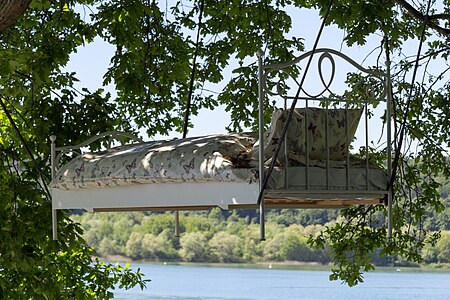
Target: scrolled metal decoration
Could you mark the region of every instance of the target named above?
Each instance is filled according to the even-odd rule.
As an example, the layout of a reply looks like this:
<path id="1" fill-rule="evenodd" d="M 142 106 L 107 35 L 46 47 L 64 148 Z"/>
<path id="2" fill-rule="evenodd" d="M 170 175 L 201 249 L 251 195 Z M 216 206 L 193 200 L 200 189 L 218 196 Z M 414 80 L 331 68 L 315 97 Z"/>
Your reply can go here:
<path id="1" fill-rule="evenodd" d="M 322 95 L 327 91 L 331 93 L 332 95 L 330 88 L 334 78 L 336 67 L 334 59 L 329 52 L 323 52 L 319 58 L 318 63 L 318 71 L 320 79 L 324 87 L 324 89 L 320 94 L 316 95 L 316 97 L 320 97 Z M 323 61 L 324 59 L 328 59 L 331 64 L 330 78 L 328 84 L 326 83 L 324 78 L 322 68 L 323 70 Z"/>
<path id="2" fill-rule="evenodd" d="M 298 89 L 300 88 L 297 75 L 292 73 L 292 68 L 311 55 L 320 54 L 317 61 L 317 68 L 320 84 L 322 85 L 318 93 L 313 93 L 306 90 L 305 87 L 301 87 L 299 95 L 303 98 L 318 100 L 322 98 L 340 98 L 330 89 L 336 77 L 336 62 L 335 57 L 339 57 L 346 62 L 355 68 L 357 72 L 364 74 L 364 77 L 353 85 L 354 87 L 362 85 L 365 90 L 365 96 L 372 98 L 377 94 L 381 96 L 385 96 L 387 91 L 385 80 L 386 74 L 381 71 L 365 68 L 346 55 L 333 49 L 322 48 L 317 49 L 315 53 L 308 52 L 286 63 L 265 65 L 263 75 L 263 85 L 265 93 L 270 96 L 280 96 L 284 98 L 292 98 L 292 95 L 287 95 L 287 88 L 288 84 L 287 79 L 291 80 Z M 381 90 L 374 87 L 372 82 L 367 87 L 367 82 L 364 82 L 369 78 L 376 79 L 381 85 Z M 326 69 L 324 65 L 327 60 L 330 65 L 328 78 L 325 77 L 325 71 Z"/>

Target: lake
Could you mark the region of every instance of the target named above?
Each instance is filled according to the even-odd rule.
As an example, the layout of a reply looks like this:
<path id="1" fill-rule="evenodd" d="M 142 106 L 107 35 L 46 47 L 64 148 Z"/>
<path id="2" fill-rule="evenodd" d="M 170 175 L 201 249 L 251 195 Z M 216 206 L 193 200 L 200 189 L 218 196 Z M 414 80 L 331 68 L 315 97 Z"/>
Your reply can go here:
<path id="1" fill-rule="evenodd" d="M 147 286 L 147 290 L 134 289 L 126 291 L 122 290 L 115 291 L 115 299 L 153 299 L 176 300 L 188 299 L 195 300 L 224 300 L 228 299 L 245 300 L 265 300 L 298 299 L 314 300 L 343 299 L 384 300 L 390 299 L 401 300 L 450 300 L 450 273 L 426 272 L 398 272 L 394 270 L 390 272 L 373 272 L 364 274 L 365 282 L 352 288 L 335 281 L 330 282 L 328 278 L 330 271 L 280 270 L 267 268 L 263 269 L 219 267 L 142 264 L 132 264 L 133 269 L 140 268 L 147 278 L 152 280 Z"/>

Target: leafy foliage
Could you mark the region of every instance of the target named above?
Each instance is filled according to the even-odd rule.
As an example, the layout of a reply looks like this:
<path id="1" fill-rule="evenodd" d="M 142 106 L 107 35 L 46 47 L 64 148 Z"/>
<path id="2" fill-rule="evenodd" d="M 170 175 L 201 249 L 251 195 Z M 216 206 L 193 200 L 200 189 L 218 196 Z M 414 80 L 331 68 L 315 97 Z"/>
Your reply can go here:
<path id="1" fill-rule="evenodd" d="M 331 279 L 340 279 L 352 285 L 362 282 L 362 272 L 373 268 L 370 253 L 379 246 L 384 254 L 400 254 L 410 261 L 422 262 L 422 251 L 426 244 L 435 245 L 440 233 L 428 234 L 426 226 L 426 211 L 440 213 L 444 208 L 439 192 L 439 176 L 449 177 L 448 149 L 450 145 L 447 107 L 441 100 L 448 97 L 449 82 L 441 77 L 448 72 L 448 68 L 437 68 L 436 75 L 430 69 L 434 59 L 442 66 L 448 64 L 446 53 L 448 48 L 448 37 L 445 29 L 440 28 L 439 19 L 448 15 L 448 2 L 433 3 L 429 11 L 431 22 L 426 18 L 428 1 L 418 1 L 411 3 L 402 0 L 388 1 L 334 1 L 332 10 L 328 20 L 346 31 L 345 39 L 348 45 L 365 44 L 368 37 L 379 34 L 384 38 L 384 48 L 394 60 L 391 69 L 394 107 L 394 127 L 395 171 L 397 175 L 393 184 L 394 198 L 394 236 L 389 240 L 386 235 L 385 221 L 379 219 L 379 207 L 360 208 L 356 207 L 343 211 L 346 221 L 333 227 L 328 228 L 316 238 L 311 238 L 310 243 L 319 248 L 324 247 L 326 240 L 334 252 L 333 261 L 335 265 Z M 418 40 L 425 28 L 424 38 L 430 40 L 427 51 L 416 58 L 404 53 L 406 41 L 413 39 Z M 323 13 L 328 1 L 318 0 L 310 2 Z M 412 82 L 412 74 L 418 71 L 421 79 Z M 378 219 L 376 226 L 370 229 L 365 226 L 371 224 L 374 218 Z M 386 152 L 381 150 L 379 158 L 386 159 Z M 436 13 L 439 8 L 443 8 L 443 16 Z"/>
<path id="2" fill-rule="evenodd" d="M 47 202 L 42 190 L 37 190 L 33 179 L 36 175 L 19 172 L 17 165 L 13 165 L 14 160 L 9 161 L 5 159 L 0 162 L 6 166 L 1 168 L 0 192 L 2 196 L 2 208 L 0 212 L 0 237 L 2 241 L 0 245 L 0 264 L 2 271 L 0 275 L 0 298 L 5 299 L 28 299 L 32 298 L 53 299 L 63 298 L 68 299 L 109 299 L 113 295 L 111 291 L 117 285 L 123 288 L 129 288 L 138 284 L 143 287 L 145 282 L 139 272 L 133 273 L 128 267 L 106 264 L 92 258 L 94 250 L 88 247 L 81 237 L 82 229 L 65 216 L 61 215 L 59 222 L 61 233 L 59 241 L 52 241 L 50 233 L 51 223 L 51 204 Z M 2 158 L 9 158 L 12 156 L 6 155 Z"/>
<path id="3" fill-rule="evenodd" d="M 178 1 L 162 3 L 157 1 L 127 0 L 124 1 L 102 1 L 98 8 L 98 12 L 93 16 L 94 26 L 101 37 L 116 47 L 115 53 L 111 60 L 111 65 L 105 75 L 105 84 L 113 81 L 119 96 L 115 99 L 121 119 L 131 119 L 133 124 L 146 129 L 150 136 L 156 133 L 167 134 L 171 129 L 181 130 L 186 106 L 192 66 L 190 64 L 197 48 L 197 62 L 194 87 L 198 91 L 194 95 L 191 109 L 194 116 L 202 108 L 212 109 L 219 104 L 224 104 L 233 117 L 232 130 L 240 129 L 242 121 L 246 127 L 254 124 L 244 121 L 250 116 L 256 118 L 257 77 L 253 76 L 255 68 L 244 64 L 249 57 L 254 57 L 257 50 L 265 46 L 269 49 L 268 56 L 281 62 L 292 57 L 292 52 L 304 49 L 300 39 L 285 37 L 292 25 L 291 17 L 284 11 L 279 3 L 255 1 L 212 1 L 204 0 L 204 21 L 200 30 L 200 41 L 195 45 L 193 36 L 198 24 L 196 19 L 200 9 L 200 1 Z M 230 83 L 225 91 L 215 98 L 203 88 L 223 81 L 225 68 L 236 58 L 241 67 L 234 70 Z M 255 108 L 250 111 L 246 108 L 249 103 Z"/>
<path id="4" fill-rule="evenodd" d="M 230 131 L 254 127 L 257 113 L 257 81 L 254 53 L 261 48 L 265 50 L 265 62 L 284 62 L 303 50 L 302 39 L 292 32 L 292 20 L 296 9 L 316 7 L 323 16 L 328 6 L 329 0 L 231 1 L 193 0 L 187 1 L 115 0 L 33 0 L 29 10 L 14 25 L 0 34 L 0 98 L 37 161 L 36 166 L 27 154 L 5 111 L 0 114 L 0 141 L 1 257 L 0 293 L 3 298 L 51 298 L 55 295 L 100 298 L 112 297 L 107 290 L 120 280 L 127 286 L 143 283 L 141 276 L 116 267 L 94 263 L 89 259 L 91 251 L 80 237 L 78 227 L 61 215 L 59 220 L 60 242 L 49 241 L 49 205 L 46 199 L 44 182 L 49 180 L 47 135 L 57 133 L 59 140 L 74 144 L 93 134 L 112 129 L 145 130 L 150 135 L 181 129 L 186 108 L 194 55 L 198 55 L 191 111 L 195 115 L 203 108 L 213 109 L 222 104 L 231 116 Z M 427 229 L 448 226 L 444 217 L 431 222 L 425 217 L 448 211 L 437 190 L 450 176 L 448 159 L 450 112 L 447 103 L 450 86 L 448 80 L 448 35 L 443 20 L 448 19 L 449 1 L 436 1 L 425 19 L 428 1 L 382 0 L 334 0 L 327 22 L 343 28 L 347 45 L 363 45 L 370 38 L 382 36 L 385 42 L 382 47 L 392 58 L 393 109 L 395 121 L 394 136 L 404 136 L 404 144 L 395 139 L 397 179 L 392 185 L 395 196 L 393 239 L 387 239 L 382 207 L 356 207 L 342 211 L 342 220 L 332 223 L 321 233 L 310 237 L 310 243 L 321 249 L 331 249 L 335 266 L 331 279 L 341 279 L 352 285 L 362 281 L 361 271 L 373 269 L 373 253 L 402 256 L 411 261 L 421 262 L 423 251 L 437 243 L 438 234 L 429 235 Z M 127 248 L 138 257 L 162 252 L 159 244 L 172 247 L 166 257 L 175 259 L 180 244 L 166 228 L 174 221 L 164 219 L 152 220 L 139 217 L 139 230 L 135 232 L 129 221 L 122 221 L 123 232 L 117 232 L 117 226 L 109 225 L 104 229 L 115 232 L 114 243 L 89 230 L 85 237 L 102 252 L 117 251 L 135 233 L 136 241 Z M 92 92 L 87 89 L 75 90 L 76 73 L 62 71 L 72 54 L 97 37 L 116 47 L 103 84 L 113 83 L 118 95 L 111 96 L 100 87 Z M 228 257 L 217 252 L 225 247 L 217 240 L 203 248 L 216 250 L 215 259 L 226 261 L 254 257 L 248 251 L 276 259 L 278 250 L 287 255 L 304 240 L 288 234 L 289 247 L 266 249 L 257 242 L 256 227 L 249 226 L 245 241 L 227 252 Z M 210 241 L 224 229 L 228 232 L 222 237 L 237 245 L 237 232 L 243 232 L 243 223 L 236 222 L 231 225 L 199 221 L 186 224 L 192 232 L 210 231 L 204 237 Z M 407 42 L 418 41 L 425 21 L 427 49 L 419 58 L 420 80 L 409 82 L 416 63 L 405 51 Z M 377 149 L 373 156 L 380 161 L 387 159 L 386 149 Z M 270 238 L 276 238 L 282 225 L 275 225 L 267 231 Z M 198 44 L 196 40 L 201 2 L 204 8 Z M 330 215 L 316 213 L 310 220 L 329 220 Z M 290 213 L 288 218 L 303 221 L 305 216 Z M 224 85 L 218 94 L 210 93 L 209 88 Z M 429 250 L 426 257 L 432 260 L 440 259 Z M 433 64 L 442 67 L 439 72 L 427 69 Z M 142 243 L 154 246 L 153 251 L 142 249 Z M 266 101 L 268 119 L 273 104 Z M 58 274 L 54 287 L 47 282 L 55 279 L 50 274 Z M 274 214 L 273 221 L 289 222 Z M 308 230 L 315 233 L 320 229 L 311 225 Z M 55 264 L 59 273 L 51 273 L 52 268 Z M 231 63 L 239 66 L 230 71 Z"/>
<path id="5" fill-rule="evenodd" d="M 5 108 L 0 111 L 0 237 L 0 299 L 109 299 L 113 297 L 112 291 L 115 287 L 130 288 L 137 285 L 144 289 L 146 281 L 138 269 L 135 273 L 126 266 L 106 264 L 92 258 L 94 252 L 81 237 L 82 230 L 63 213 L 59 215 L 58 225 L 60 232 L 59 241 L 53 241 L 51 237 L 51 207 L 45 185 L 49 178 L 50 170 L 48 166 L 49 156 L 48 135 L 57 132 L 59 137 L 75 143 L 92 134 L 113 128 L 118 123 L 114 116 L 114 104 L 109 102 L 109 96 L 102 95 L 101 89 L 93 93 L 84 89 L 80 94 L 71 87 L 76 80 L 73 73 L 63 73 L 61 69 L 78 46 L 91 39 L 95 32 L 82 18 L 79 14 L 69 8 L 66 2 L 42 2 L 33 5 L 15 26 L 2 33 L 0 44 L 0 61 L 5 67 L 0 70 L 0 100 Z M 34 157 L 34 162 L 25 151 L 22 138 Z M 9 114 L 19 132 L 13 129 Z"/>

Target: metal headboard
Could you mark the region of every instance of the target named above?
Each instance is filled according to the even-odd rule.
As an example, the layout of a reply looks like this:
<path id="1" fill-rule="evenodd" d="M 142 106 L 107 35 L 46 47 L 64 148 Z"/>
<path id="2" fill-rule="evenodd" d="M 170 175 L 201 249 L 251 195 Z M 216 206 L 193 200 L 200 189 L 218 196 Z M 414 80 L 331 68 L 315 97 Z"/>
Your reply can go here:
<path id="1" fill-rule="evenodd" d="M 259 167 L 259 173 L 260 179 L 264 178 L 264 135 L 264 105 L 266 97 L 279 97 L 285 101 L 285 108 L 287 101 L 296 99 L 304 102 L 307 110 L 310 101 L 321 101 L 325 106 L 326 111 L 332 102 L 343 102 L 347 111 L 350 101 L 340 98 L 331 89 L 336 76 L 336 57 L 351 66 L 353 70 L 367 78 L 374 79 L 381 87 L 377 94 L 385 100 L 386 108 L 386 145 L 387 157 L 386 168 L 389 181 L 392 173 L 391 150 L 392 139 L 391 132 L 392 128 L 391 119 L 392 97 L 390 77 L 390 62 L 386 60 L 386 72 L 378 69 L 368 69 L 362 66 L 346 55 L 333 49 L 321 48 L 306 53 L 288 62 L 277 64 L 263 64 L 263 58 L 264 54 L 262 50 L 258 51 L 258 72 L 259 124 Z M 317 56 L 317 71 L 322 89 L 315 93 L 307 91 L 305 87 L 301 87 L 297 80 L 299 69 L 292 69 L 312 56 Z M 365 89 L 366 98 L 351 102 L 361 104 L 364 111 L 366 162 L 366 173 L 369 167 L 368 152 L 368 99 L 372 97 L 375 90 L 370 85 Z M 392 236 L 392 194 L 388 189 L 390 183 L 386 181 L 388 213 L 388 236 Z M 260 183 L 260 190 L 262 197 L 259 208 L 262 237 L 264 232 L 264 197 L 262 191 L 263 187 Z M 309 160 L 308 146 L 306 146 L 306 185 L 308 190 L 308 176 Z M 329 61 L 330 66 L 329 73 L 329 80 L 325 80 L 324 73 L 324 61 Z M 289 94 L 285 87 L 296 85 L 295 94 Z M 349 166 L 349 151 L 347 151 L 347 175 Z M 328 173 L 329 153 L 327 153 L 327 175 Z M 306 134 L 306 145 L 308 145 L 308 134 Z M 328 147 L 328 136 L 327 138 L 327 149 Z"/>

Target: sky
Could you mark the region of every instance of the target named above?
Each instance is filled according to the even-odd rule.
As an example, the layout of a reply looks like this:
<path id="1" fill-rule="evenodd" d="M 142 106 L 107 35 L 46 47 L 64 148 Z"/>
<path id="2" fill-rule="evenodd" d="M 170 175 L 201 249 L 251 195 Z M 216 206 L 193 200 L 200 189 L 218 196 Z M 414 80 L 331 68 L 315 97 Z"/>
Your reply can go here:
<path id="1" fill-rule="evenodd" d="M 110 58 L 113 55 L 114 47 L 104 42 L 97 38 L 94 42 L 78 49 L 77 53 L 71 56 L 70 62 L 66 68 L 68 70 L 75 70 L 77 73 L 77 77 L 81 82 L 80 86 L 86 86 L 92 91 L 101 86 L 103 80 L 102 77 L 108 67 Z M 367 58 L 370 52 L 380 44 L 381 36 L 375 36 L 369 39 L 365 46 L 359 46 L 347 47 L 343 41 L 344 32 L 333 25 L 325 27 L 319 42 L 319 48 L 331 48 L 342 52 L 349 56 L 357 62 L 366 66 L 373 65 L 375 60 L 378 55 L 378 51 L 374 52 Z M 292 17 L 293 21 L 293 29 L 290 34 L 304 38 L 305 50 L 308 51 L 312 49 L 317 34 L 322 21 L 316 10 L 302 9 L 290 9 L 289 13 Z M 189 132 L 189 136 L 195 136 L 222 133 L 226 132 L 226 127 L 230 121 L 230 117 L 223 107 L 219 107 L 211 111 L 203 109 L 198 116 L 192 116 L 191 119 L 194 126 Z M 309 82 L 305 82 L 305 86 L 312 89 L 317 88 L 317 76 L 314 80 L 314 73 L 317 67 L 312 65 L 310 73 L 312 77 Z M 155 139 L 181 137 L 180 133 L 172 132 L 169 137 L 156 136 L 154 137 L 148 137 L 144 134 L 144 139 Z M 344 79 L 345 73 L 336 76 L 335 81 L 339 81 Z M 110 84 L 106 89 L 114 94 L 114 87 Z M 376 124 L 375 130 L 381 130 Z M 361 136 L 361 130 L 359 130 L 357 135 Z M 256 54 L 254 60 L 257 61 Z"/>

